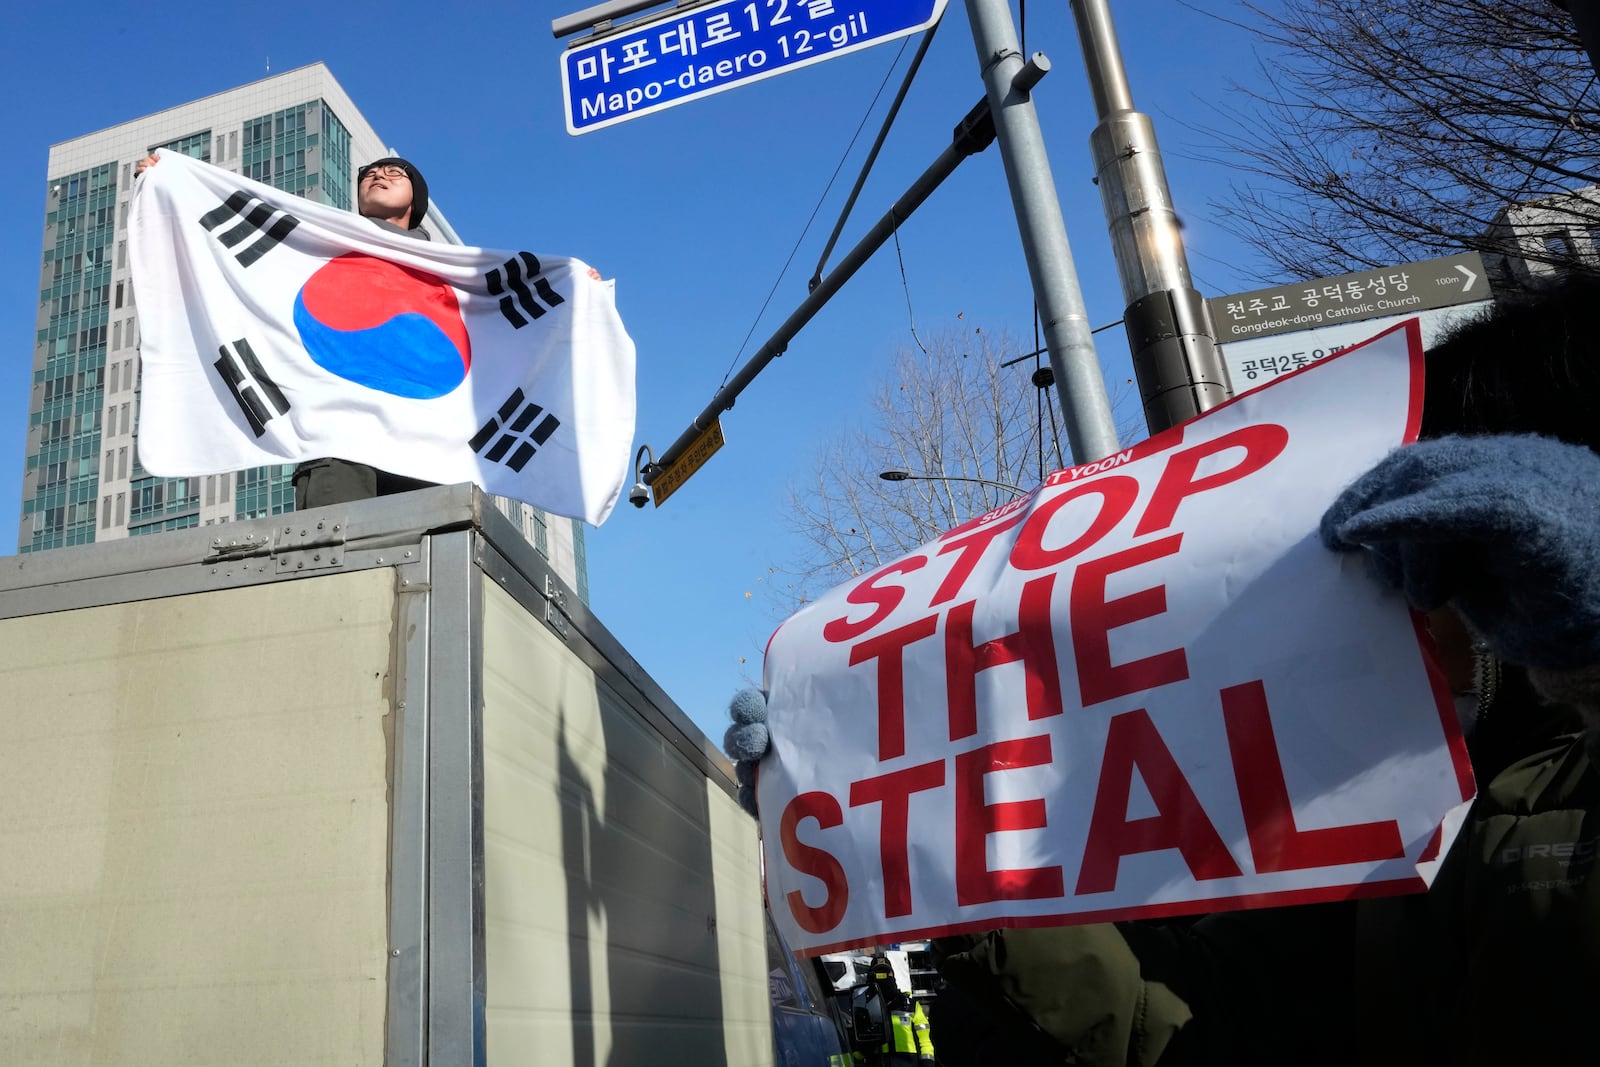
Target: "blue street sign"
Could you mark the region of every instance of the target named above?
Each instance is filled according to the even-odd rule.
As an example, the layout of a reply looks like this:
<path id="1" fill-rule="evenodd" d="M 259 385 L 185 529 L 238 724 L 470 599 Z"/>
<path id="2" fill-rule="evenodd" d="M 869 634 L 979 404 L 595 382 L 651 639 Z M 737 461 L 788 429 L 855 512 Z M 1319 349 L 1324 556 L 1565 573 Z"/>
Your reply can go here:
<path id="1" fill-rule="evenodd" d="M 567 128 L 572 135 L 581 134 L 916 32 L 936 23 L 948 0 L 724 0 L 567 50 L 561 60 Z"/>

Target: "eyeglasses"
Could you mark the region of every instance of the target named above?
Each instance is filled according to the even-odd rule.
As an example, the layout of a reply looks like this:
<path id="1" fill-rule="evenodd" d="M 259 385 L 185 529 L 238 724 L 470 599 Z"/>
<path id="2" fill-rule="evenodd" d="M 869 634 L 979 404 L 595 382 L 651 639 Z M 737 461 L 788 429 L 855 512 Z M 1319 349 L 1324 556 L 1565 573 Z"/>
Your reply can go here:
<path id="1" fill-rule="evenodd" d="M 388 180 L 409 179 L 407 171 L 402 167 L 395 165 L 390 165 L 379 167 L 374 167 L 366 171 L 360 180 L 365 181 L 374 177 L 381 177 Z"/>

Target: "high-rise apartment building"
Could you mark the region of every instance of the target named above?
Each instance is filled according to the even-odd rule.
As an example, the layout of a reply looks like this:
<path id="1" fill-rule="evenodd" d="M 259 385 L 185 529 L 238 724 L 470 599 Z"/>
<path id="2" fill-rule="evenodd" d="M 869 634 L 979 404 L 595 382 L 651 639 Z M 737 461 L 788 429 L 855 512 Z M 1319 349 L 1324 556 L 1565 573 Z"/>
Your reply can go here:
<path id="1" fill-rule="evenodd" d="M 363 162 L 393 154 L 320 62 L 52 146 L 49 155 L 40 289 L 18 550 L 26 552 L 292 512 L 291 465 L 277 465 L 203 478 L 155 478 L 139 467 L 136 446 L 139 405 L 138 319 L 128 273 L 127 224 L 135 163 L 157 148 L 172 149 L 310 199 L 353 210 L 355 169 Z M 583 524 L 499 497 L 496 502 L 576 590 L 588 599 Z M 425 224 L 435 240 L 461 243 L 434 203 Z"/>

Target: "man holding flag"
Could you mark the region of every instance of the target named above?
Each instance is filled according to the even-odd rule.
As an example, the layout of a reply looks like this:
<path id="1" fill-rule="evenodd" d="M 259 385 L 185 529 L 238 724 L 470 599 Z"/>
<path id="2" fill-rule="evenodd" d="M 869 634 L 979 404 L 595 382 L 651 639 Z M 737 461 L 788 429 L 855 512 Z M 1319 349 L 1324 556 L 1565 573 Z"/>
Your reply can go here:
<path id="1" fill-rule="evenodd" d="M 400 157 L 387 157 L 360 168 L 357 179 L 357 213 L 383 227 L 424 241 L 432 238 L 422 224 L 428 205 L 427 183 L 413 165 Z M 296 510 L 403 492 L 431 485 L 427 482 L 390 473 L 367 465 L 334 458 L 321 458 L 300 463 L 293 475 Z"/>
<path id="2" fill-rule="evenodd" d="M 397 157 L 387 157 L 361 167 L 357 176 L 357 213 L 389 231 L 422 240 L 431 240 L 431 235 L 422 224 L 428 205 L 428 191 L 425 179 L 410 161 Z M 293 476 L 296 511 L 424 488 L 434 483 L 390 473 L 368 465 L 330 457 L 305 461 L 298 465 Z M 159 160 L 153 154 L 137 165 L 139 175 Z"/>
<path id="3" fill-rule="evenodd" d="M 615 312 L 611 285 L 577 259 L 439 245 L 426 246 L 427 183 L 411 163 L 392 156 L 364 166 L 358 174 L 357 207 L 365 221 L 164 150 L 141 163 L 130 225 L 135 291 L 143 319 L 140 461 L 158 476 L 191 476 L 296 460 L 296 507 L 312 507 L 462 480 L 596 525 L 608 515 L 624 484 L 633 427 L 633 346 Z"/>

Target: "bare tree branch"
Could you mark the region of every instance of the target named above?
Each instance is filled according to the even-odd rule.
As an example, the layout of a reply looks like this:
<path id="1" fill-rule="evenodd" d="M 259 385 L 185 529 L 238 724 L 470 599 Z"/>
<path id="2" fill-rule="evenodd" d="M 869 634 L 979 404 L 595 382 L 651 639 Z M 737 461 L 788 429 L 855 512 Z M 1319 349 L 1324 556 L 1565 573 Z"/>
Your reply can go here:
<path id="1" fill-rule="evenodd" d="M 853 576 L 869 572 L 1011 498 L 1008 492 L 958 478 L 983 479 L 1027 488 L 1039 483 L 1040 425 L 1036 390 L 1028 378 L 1031 365 L 1000 366 L 1023 350 L 1006 335 L 992 339 L 980 330 L 963 330 L 929 338 L 926 354 L 914 348 L 899 351 L 875 393 L 871 428 L 844 430 L 821 449 L 803 485 L 790 486 L 790 523 L 808 548 L 802 557 L 785 568 L 790 596 L 774 582 L 774 593 L 788 607 Z M 877 475 L 886 469 L 933 475 L 933 480 L 882 481 Z"/>
<path id="2" fill-rule="evenodd" d="M 1600 230 L 1600 199 L 1565 195 L 1600 182 L 1600 115 L 1594 73 L 1569 14 L 1546 0 L 1289 0 L 1269 8 L 1244 0 L 1238 24 L 1257 35 L 1263 81 L 1258 89 L 1236 88 L 1237 106 L 1218 110 L 1205 157 L 1242 173 L 1226 198 L 1212 203 L 1223 225 L 1253 247 L 1268 266 L 1262 281 L 1332 275 L 1468 249 L 1517 255 L 1569 269 L 1595 270 L 1589 243 L 1520 250 L 1488 232 L 1504 208 L 1537 200 L 1552 211 L 1549 224 L 1585 233 Z"/>

